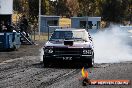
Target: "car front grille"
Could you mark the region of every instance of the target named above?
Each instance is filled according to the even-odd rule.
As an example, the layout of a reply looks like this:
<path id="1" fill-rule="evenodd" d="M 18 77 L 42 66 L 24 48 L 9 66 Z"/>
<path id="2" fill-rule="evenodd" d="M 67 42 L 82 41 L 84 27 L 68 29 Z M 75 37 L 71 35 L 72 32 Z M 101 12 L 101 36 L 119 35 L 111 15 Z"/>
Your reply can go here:
<path id="1" fill-rule="evenodd" d="M 54 51 L 55 54 L 60 55 L 64 54 L 65 55 L 69 54 L 69 55 L 73 54 L 71 55 L 80 55 L 82 53 L 82 49 L 80 48 L 55 48 Z"/>

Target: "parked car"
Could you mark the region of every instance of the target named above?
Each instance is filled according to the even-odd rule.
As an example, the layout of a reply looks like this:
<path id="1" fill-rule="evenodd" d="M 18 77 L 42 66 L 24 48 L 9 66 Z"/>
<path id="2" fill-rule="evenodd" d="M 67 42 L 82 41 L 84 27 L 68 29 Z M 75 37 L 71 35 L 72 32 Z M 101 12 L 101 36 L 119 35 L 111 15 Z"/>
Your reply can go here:
<path id="1" fill-rule="evenodd" d="M 50 38 L 45 44 L 43 50 L 44 50 L 43 61 L 45 66 L 48 66 L 51 62 L 53 63 L 63 61 L 80 62 L 88 64 L 89 67 L 92 67 L 94 63 L 94 48 L 92 39 L 89 33 L 84 29 L 79 29 L 67 28 L 65 29 L 56 29 L 53 33 Z"/>

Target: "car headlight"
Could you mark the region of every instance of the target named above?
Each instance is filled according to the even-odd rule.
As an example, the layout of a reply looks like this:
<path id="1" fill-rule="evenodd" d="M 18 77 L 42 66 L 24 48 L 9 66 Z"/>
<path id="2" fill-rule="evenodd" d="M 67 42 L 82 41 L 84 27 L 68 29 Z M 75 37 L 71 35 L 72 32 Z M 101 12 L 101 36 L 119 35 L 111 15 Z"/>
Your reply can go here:
<path id="1" fill-rule="evenodd" d="M 46 48 L 45 50 L 44 48 L 44 53 L 51 53 L 49 54 L 53 53 L 53 49 L 50 49 Z"/>
<path id="2" fill-rule="evenodd" d="M 92 50 L 83 50 L 83 54 L 92 54 Z"/>

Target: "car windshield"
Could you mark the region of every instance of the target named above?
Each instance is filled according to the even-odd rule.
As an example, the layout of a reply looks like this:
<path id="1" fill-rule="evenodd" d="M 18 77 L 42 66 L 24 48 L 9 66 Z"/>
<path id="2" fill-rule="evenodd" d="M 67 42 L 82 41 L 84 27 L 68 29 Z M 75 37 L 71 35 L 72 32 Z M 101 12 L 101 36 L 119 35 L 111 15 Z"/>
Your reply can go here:
<path id="1" fill-rule="evenodd" d="M 79 41 L 79 40 L 82 41 L 83 40 L 84 41 L 88 41 L 88 33 L 84 31 L 55 31 L 52 35 L 50 39 L 51 40 L 60 40 L 61 39 L 66 40 L 70 40 L 71 39 Z"/>

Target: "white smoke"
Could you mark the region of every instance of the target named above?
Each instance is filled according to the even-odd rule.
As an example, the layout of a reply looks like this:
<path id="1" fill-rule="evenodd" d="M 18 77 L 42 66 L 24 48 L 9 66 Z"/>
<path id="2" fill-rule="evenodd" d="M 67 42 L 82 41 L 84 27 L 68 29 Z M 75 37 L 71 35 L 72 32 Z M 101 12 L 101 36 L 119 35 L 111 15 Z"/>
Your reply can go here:
<path id="1" fill-rule="evenodd" d="M 43 58 L 44 52 L 43 51 L 43 47 L 39 50 L 40 52 L 40 62 L 43 62 Z"/>
<path id="2" fill-rule="evenodd" d="M 112 26 L 106 29 L 102 29 L 103 31 L 98 32 L 94 34 L 93 35 L 94 46 L 95 52 L 95 63 L 116 63 L 126 61 L 132 61 L 132 53 L 131 49 L 132 51 L 131 47 L 132 48 L 128 43 L 130 40 L 130 38 L 128 34 L 127 30 L 122 29 L 121 27 L 112 25 Z M 132 39 L 131 40 L 132 42 Z"/>

